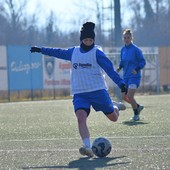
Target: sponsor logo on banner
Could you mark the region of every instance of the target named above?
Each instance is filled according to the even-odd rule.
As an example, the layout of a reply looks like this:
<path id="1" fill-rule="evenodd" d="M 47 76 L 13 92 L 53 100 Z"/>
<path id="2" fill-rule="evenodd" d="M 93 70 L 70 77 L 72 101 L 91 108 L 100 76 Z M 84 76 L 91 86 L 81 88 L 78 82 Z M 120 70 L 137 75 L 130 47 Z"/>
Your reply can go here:
<path id="1" fill-rule="evenodd" d="M 44 56 L 44 77 L 44 88 L 47 89 L 54 89 L 52 88 L 58 89 L 62 89 L 66 88 L 66 89 L 70 88 L 70 62 L 64 60 L 58 59 L 52 57 Z"/>
<path id="2" fill-rule="evenodd" d="M 53 78 L 52 77 L 54 73 L 54 71 L 55 63 L 54 65 L 55 59 L 52 57 L 44 57 L 45 67 L 46 74 L 47 74 L 49 78 Z"/>
<path id="3" fill-rule="evenodd" d="M 41 67 L 41 63 L 39 62 L 28 63 L 24 63 L 24 61 L 20 61 L 22 60 L 18 61 L 12 61 L 10 65 L 10 68 L 11 72 L 25 72 L 25 74 L 29 74 L 30 72 L 30 70 L 34 70 L 40 68 Z"/>

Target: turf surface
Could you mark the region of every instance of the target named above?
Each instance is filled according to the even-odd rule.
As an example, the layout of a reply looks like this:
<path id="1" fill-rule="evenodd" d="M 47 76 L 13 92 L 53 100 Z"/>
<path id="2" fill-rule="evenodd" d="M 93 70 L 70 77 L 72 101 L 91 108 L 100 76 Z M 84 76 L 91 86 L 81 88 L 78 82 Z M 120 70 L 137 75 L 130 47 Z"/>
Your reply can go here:
<path id="1" fill-rule="evenodd" d="M 133 115 L 130 107 L 127 103 L 127 108 L 125 111 L 121 111 L 119 119 L 116 123 L 111 122 L 100 112 L 95 112 L 92 110 L 88 119 L 88 123 L 92 142 L 96 137 L 105 136 L 112 142 L 112 152 L 105 158 L 99 158 L 95 157 L 90 159 L 83 157 L 79 154 L 78 150 L 82 145 L 78 132 L 76 118 L 73 111 L 72 100 L 41 101 L 26 102 L 10 103 L 0 103 L 0 170 L 15 169 L 60 169 L 89 170 L 113 169 L 120 170 L 166 170 L 170 169 L 170 95 L 153 95 L 151 96 L 136 96 L 137 101 L 145 106 L 145 108 L 141 113 L 141 120 L 137 122 L 133 122 L 129 120 Z"/>

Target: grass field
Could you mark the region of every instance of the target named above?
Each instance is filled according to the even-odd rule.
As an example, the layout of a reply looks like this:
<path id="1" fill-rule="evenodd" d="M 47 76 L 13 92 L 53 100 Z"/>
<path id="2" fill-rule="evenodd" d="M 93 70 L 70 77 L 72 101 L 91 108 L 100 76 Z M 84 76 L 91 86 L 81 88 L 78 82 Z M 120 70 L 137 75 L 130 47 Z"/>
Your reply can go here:
<path id="1" fill-rule="evenodd" d="M 110 122 L 101 112 L 97 112 L 92 111 L 88 119 L 89 128 L 91 133 L 91 139 L 101 136 L 106 136 L 112 143 L 112 152 L 105 158 L 99 158 L 95 157 L 89 159 L 81 156 L 78 151 L 79 148 L 82 144 L 78 132 L 76 118 L 74 114 L 71 100 L 42 101 L 10 103 L 0 103 L 0 170 L 31 169 L 59 169 L 88 170 L 114 169 L 119 170 L 170 170 L 170 95 L 153 95 L 151 96 L 137 96 L 136 98 L 138 102 L 143 104 L 145 107 L 141 114 L 141 120 L 138 122 L 132 122 L 128 120 L 132 117 L 132 111 L 129 105 L 127 103 L 127 110 L 120 113 L 119 119 L 116 123 Z"/>

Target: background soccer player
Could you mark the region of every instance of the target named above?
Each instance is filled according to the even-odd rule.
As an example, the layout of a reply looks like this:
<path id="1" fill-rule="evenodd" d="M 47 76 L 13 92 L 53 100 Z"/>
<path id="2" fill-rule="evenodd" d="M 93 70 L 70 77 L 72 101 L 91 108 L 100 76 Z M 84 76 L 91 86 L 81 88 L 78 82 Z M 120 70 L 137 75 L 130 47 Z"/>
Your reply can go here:
<path id="1" fill-rule="evenodd" d="M 126 101 L 131 104 L 134 114 L 134 115 L 132 118 L 132 120 L 136 121 L 140 120 L 139 113 L 140 115 L 141 110 L 143 110 L 144 106 L 140 106 L 136 101 L 134 97 L 136 92 L 136 89 L 139 87 L 141 79 L 141 69 L 143 69 L 146 63 L 146 62 L 143 55 L 141 50 L 134 44 L 133 43 L 133 35 L 131 30 L 130 29 L 126 29 L 123 33 L 123 37 L 125 45 L 122 47 L 121 52 L 121 57 L 119 67 L 117 70 L 119 72 L 123 67 L 123 78 L 128 89 L 127 95 L 124 95 L 123 98 Z"/>

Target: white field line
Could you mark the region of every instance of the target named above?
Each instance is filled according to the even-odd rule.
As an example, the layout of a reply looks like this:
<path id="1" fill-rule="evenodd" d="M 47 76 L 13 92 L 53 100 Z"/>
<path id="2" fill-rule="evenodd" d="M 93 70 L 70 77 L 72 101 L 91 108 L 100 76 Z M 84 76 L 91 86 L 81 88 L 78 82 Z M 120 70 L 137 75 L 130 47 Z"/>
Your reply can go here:
<path id="1" fill-rule="evenodd" d="M 20 141 L 20 139 L 4 140 L 0 140 L 0 143 L 13 142 L 29 142 L 44 141 L 52 141 L 67 140 L 80 140 L 80 138 L 76 137 L 78 138 L 53 138 L 49 139 L 51 138 L 47 139 L 48 138 L 44 139 L 21 139 Z M 144 139 L 149 138 L 147 139 L 152 138 L 170 138 L 170 135 L 167 135 L 163 136 L 165 135 L 159 136 L 154 135 L 152 136 L 120 136 L 110 137 L 106 136 L 107 138 L 112 139 L 135 139 L 133 138 L 137 139 L 146 138 Z M 91 137 L 91 139 L 94 139 L 98 137 L 96 137 Z"/>
<path id="2" fill-rule="evenodd" d="M 54 148 L 56 149 L 10 149 L 12 150 L 0 149 L 1 154 L 3 152 L 9 153 L 16 152 L 48 152 L 57 152 L 61 151 L 74 152 L 79 150 L 74 148 L 72 149 L 58 149 Z M 118 151 L 170 151 L 170 148 L 168 147 L 157 148 L 152 147 L 154 148 L 114 148 L 111 150 Z M 8 140 L 0 141 L 2 144 L 2 142 L 6 143 L 11 142 L 28 142 L 45 141 L 50 141 L 67 140 L 80 140 L 80 138 L 54 138 L 52 139 L 35 139 L 17 140 Z M 167 136 L 124 136 L 118 137 L 120 136 L 114 137 L 107 137 L 110 139 L 128 139 L 139 138 L 137 139 L 146 138 L 170 138 L 170 135 L 165 135 Z M 93 137 L 91 138 L 96 138 L 94 137 Z"/>
<path id="3" fill-rule="evenodd" d="M 26 152 L 64 152 L 62 151 L 71 152 L 76 152 L 79 150 L 74 148 L 72 149 L 15 149 L 7 150 L 3 149 L 5 150 L 1 149 L 0 152 L 0 153 L 4 152 L 8 153 L 19 152 L 19 153 Z M 170 151 L 170 148 L 166 148 L 166 147 L 164 148 L 113 148 L 112 151 L 159 151 L 157 152 L 164 151 Z"/>
<path id="4" fill-rule="evenodd" d="M 1 106 L 5 105 L 3 106 L 10 105 L 21 105 L 26 104 L 30 104 L 34 103 L 32 104 L 41 103 L 54 103 L 58 102 L 69 101 L 70 100 L 70 101 L 73 99 L 61 99 L 59 100 L 47 100 L 33 101 L 26 101 L 12 102 L 0 103 L 0 106 L 3 105 Z"/>

